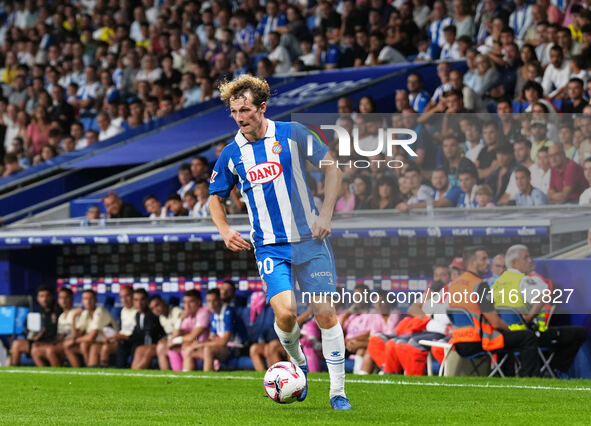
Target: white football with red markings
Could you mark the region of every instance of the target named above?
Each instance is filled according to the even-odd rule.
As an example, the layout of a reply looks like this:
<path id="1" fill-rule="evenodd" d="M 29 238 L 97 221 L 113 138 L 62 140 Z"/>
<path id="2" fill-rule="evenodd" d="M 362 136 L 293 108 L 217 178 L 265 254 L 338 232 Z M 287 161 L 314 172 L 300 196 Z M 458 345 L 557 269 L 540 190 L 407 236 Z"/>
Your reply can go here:
<path id="1" fill-rule="evenodd" d="M 306 378 L 302 370 L 297 366 L 290 362 L 278 362 L 270 367 L 267 371 L 264 377 L 264 388 L 267 396 L 277 403 L 286 404 L 295 402 L 305 389 L 306 383 Z"/>

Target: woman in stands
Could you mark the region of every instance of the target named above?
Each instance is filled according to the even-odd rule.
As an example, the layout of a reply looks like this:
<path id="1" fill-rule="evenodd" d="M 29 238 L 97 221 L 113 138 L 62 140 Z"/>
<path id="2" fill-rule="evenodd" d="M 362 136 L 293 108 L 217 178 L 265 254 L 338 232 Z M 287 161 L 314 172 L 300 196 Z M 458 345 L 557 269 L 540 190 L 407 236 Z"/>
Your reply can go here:
<path id="1" fill-rule="evenodd" d="M 49 118 L 47 114 L 47 110 L 40 106 L 36 108 L 32 122 L 27 126 L 25 136 L 25 143 L 29 152 L 34 155 L 39 154 L 43 145 L 48 142 L 49 136 Z"/>

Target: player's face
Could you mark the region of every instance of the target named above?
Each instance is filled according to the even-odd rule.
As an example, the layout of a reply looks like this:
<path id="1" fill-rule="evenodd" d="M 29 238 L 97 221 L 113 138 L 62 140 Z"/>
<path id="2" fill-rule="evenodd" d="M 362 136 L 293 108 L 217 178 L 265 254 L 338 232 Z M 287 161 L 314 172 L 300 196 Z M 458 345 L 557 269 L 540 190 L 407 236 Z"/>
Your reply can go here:
<path id="1" fill-rule="evenodd" d="M 39 291 L 37 295 L 37 301 L 40 306 L 45 309 L 49 307 L 50 307 L 53 302 L 53 295 L 48 291 L 43 290 L 45 291 Z"/>
<path id="2" fill-rule="evenodd" d="M 145 312 L 147 307 L 147 299 L 144 294 L 139 293 L 135 293 L 137 294 L 133 294 L 133 307 L 137 310 L 141 312 Z"/>
<path id="3" fill-rule="evenodd" d="M 64 291 L 61 291 L 58 296 L 58 303 L 61 308 L 65 310 L 67 310 L 71 308 L 73 303 L 72 296 L 71 298 L 70 294 Z"/>
<path id="4" fill-rule="evenodd" d="M 221 308 L 221 299 L 214 294 L 207 294 L 206 299 L 207 307 L 210 312 L 219 312 Z"/>
<path id="5" fill-rule="evenodd" d="M 266 103 L 264 102 L 258 107 L 253 104 L 253 96 L 251 92 L 247 92 L 239 98 L 230 100 L 230 108 L 231 116 L 239 127 L 241 132 L 246 136 L 248 140 L 253 141 L 261 138 L 265 135 L 260 133 L 265 118 L 264 115 L 266 108 Z"/>
<path id="6" fill-rule="evenodd" d="M 123 289 L 122 289 L 119 294 L 120 296 L 120 300 L 122 305 L 127 308 L 130 308 L 133 304 L 134 297 L 132 291 L 127 287 Z"/>
<path id="7" fill-rule="evenodd" d="M 198 310 L 201 305 L 201 301 L 196 298 L 191 296 L 192 297 L 184 297 L 184 302 L 185 310 L 192 316 L 196 314 Z"/>
<path id="8" fill-rule="evenodd" d="M 82 303 L 85 309 L 91 311 L 95 309 L 96 305 L 96 300 L 92 293 L 84 293 L 82 296 Z"/>

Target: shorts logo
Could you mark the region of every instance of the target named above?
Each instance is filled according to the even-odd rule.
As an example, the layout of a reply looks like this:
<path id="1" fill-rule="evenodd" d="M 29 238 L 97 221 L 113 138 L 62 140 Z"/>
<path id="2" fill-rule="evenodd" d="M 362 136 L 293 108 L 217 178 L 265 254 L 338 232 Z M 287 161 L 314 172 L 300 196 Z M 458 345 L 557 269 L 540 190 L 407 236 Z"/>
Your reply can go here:
<path id="1" fill-rule="evenodd" d="M 324 277 L 332 277 L 332 273 L 330 272 L 326 272 L 322 271 L 320 272 L 315 272 L 311 274 L 311 278 Z"/>
<path id="2" fill-rule="evenodd" d="M 281 164 L 276 162 L 265 162 L 256 165 L 250 168 L 247 172 L 247 177 L 249 181 L 253 184 L 262 184 L 267 183 L 272 181 L 278 177 L 282 174 L 283 169 Z"/>
<path id="3" fill-rule="evenodd" d="M 211 175 L 210 182 L 210 183 L 214 183 L 215 177 L 216 177 L 218 173 L 217 171 L 213 171 Z"/>
<path id="4" fill-rule="evenodd" d="M 279 142 L 280 141 L 275 141 L 272 147 L 272 152 L 275 154 L 279 155 L 282 151 L 282 147 Z"/>

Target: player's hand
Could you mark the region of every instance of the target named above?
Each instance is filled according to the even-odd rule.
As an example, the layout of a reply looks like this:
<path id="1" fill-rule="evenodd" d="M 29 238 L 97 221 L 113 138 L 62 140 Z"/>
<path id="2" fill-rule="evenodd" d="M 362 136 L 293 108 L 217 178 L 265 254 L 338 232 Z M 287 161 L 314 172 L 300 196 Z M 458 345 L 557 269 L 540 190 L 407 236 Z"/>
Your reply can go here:
<path id="1" fill-rule="evenodd" d="M 317 217 L 317 218 L 313 226 L 312 235 L 313 238 L 323 239 L 327 237 L 331 232 L 331 223 L 330 219 L 321 215 Z"/>
<path id="2" fill-rule="evenodd" d="M 224 240 L 226 247 L 232 251 L 236 252 L 250 250 L 252 246 L 248 242 L 241 237 L 240 233 L 230 228 L 221 234 Z"/>

